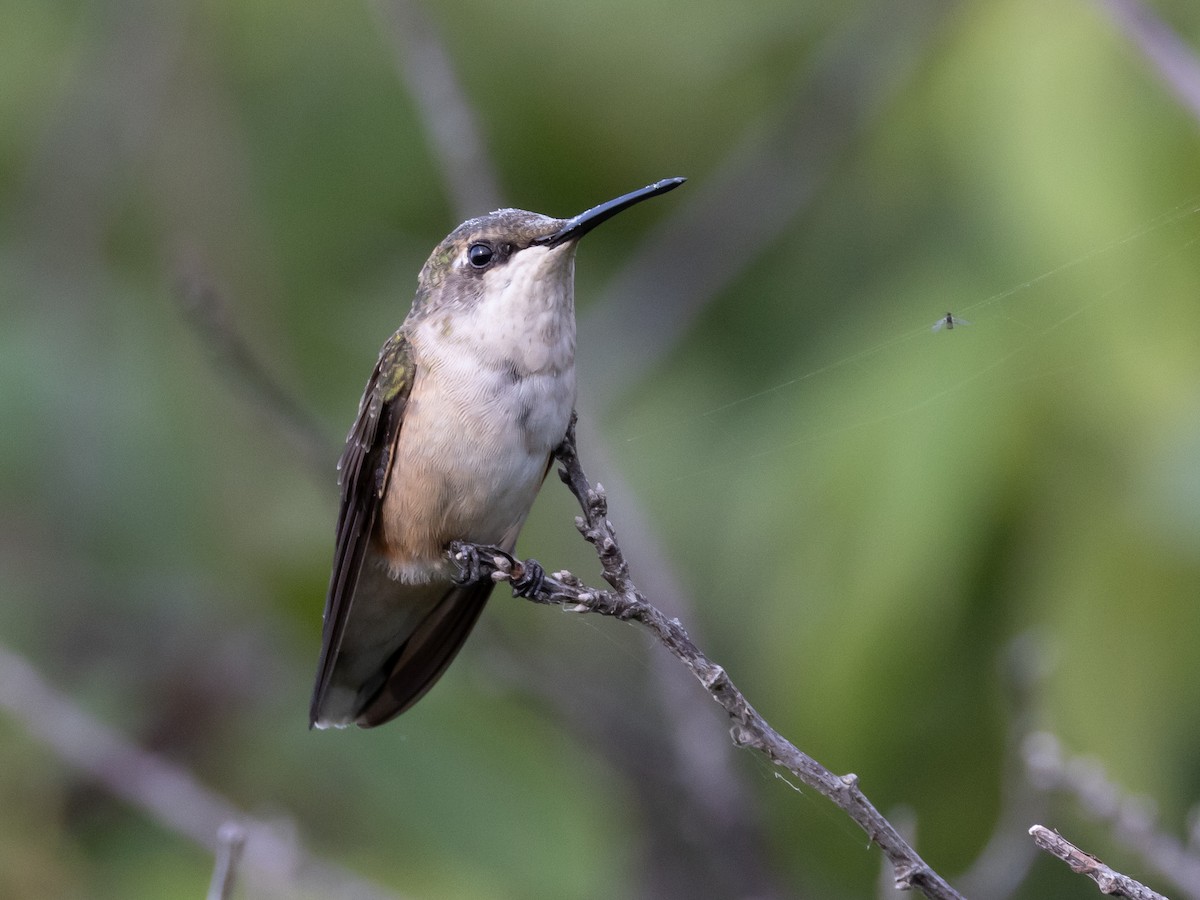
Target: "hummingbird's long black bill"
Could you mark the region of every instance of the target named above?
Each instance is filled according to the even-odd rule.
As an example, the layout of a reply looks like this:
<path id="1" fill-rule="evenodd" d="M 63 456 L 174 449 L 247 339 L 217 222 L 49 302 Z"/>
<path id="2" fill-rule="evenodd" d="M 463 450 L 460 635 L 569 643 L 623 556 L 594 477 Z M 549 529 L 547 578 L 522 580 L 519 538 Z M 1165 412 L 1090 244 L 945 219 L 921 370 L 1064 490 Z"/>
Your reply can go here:
<path id="1" fill-rule="evenodd" d="M 606 221 L 625 209 L 646 199 L 671 191 L 686 181 L 682 176 L 662 180 L 603 203 L 571 218 L 558 230 L 552 234 L 535 239 L 532 244 L 553 247 L 570 240 L 578 239 L 598 225 Z"/>

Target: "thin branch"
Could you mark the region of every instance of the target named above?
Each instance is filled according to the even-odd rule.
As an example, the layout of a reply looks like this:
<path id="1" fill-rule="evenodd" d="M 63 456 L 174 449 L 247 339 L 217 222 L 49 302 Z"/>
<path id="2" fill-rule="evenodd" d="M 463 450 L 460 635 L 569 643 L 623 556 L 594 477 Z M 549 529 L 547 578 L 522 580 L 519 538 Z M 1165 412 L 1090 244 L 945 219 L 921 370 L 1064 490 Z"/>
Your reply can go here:
<path id="1" fill-rule="evenodd" d="M 1110 780 L 1101 765 L 1093 759 L 1065 754 L 1059 740 L 1049 733 L 1039 732 L 1028 736 L 1023 749 L 1029 779 L 1039 790 L 1064 792 L 1074 797 L 1087 815 L 1109 825 L 1115 842 L 1138 853 L 1159 879 L 1173 883 L 1181 894 L 1193 900 L 1200 900 L 1200 855 L 1190 851 L 1183 841 L 1159 828 L 1153 802 L 1148 798 L 1132 794 Z"/>
<path id="2" fill-rule="evenodd" d="M 1039 825 L 1034 825 L 1028 830 L 1036 846 L 1068 864 L 1073 872 L 1085 875 L 1095 881 L 1103 894 L 1137 900 L 1168 900 L 1164 896 L 1133 879 L 1114 870 L 1095 857 L 1083 851 L 1057 833 Z"/>
<path id="3" fill-rule="evenodd" d="M 408 0 L 374 0 L 371 4 L 390 41 L 402 79 L 417 107 L 432 158 L 440 168 L 444 188 L 452 202 L 457 219 L 464 220 L 501 206 L 502 193 L 475 114 L 458 79 L 451 59 L 434 26 L 418 3 Z"/>
<path id="4" fill-rule="evenodd" d="M 675 774 L 673 788 L 676 832 L 695 846 L 713 890 L 719 884 L 739 884 L 758 898 L 785 894 L 763 852 L 762 830 L 757 804 L 734 760 L 735 749 L 724 742 L 714 742 L 715 726 L 703 694 L 694 691 L 687 672 L 664 654 L 651 654 L 645 675 L 646 687 L 636 701 L 643 718 L 656 724 L 658 735 L 644 737 L 645 750 L 663 747 L 669 755 L 656 757 Z M 607 486 L 613 495 L 622 498 L 622 531 L 626 545 L 635 548 L 639 567 L 639 586 L 656 600 L 657 607 L 670 618 L 692 618 L 693 605 L 688 593 L 669 563 L 660 537 L 633 489 L 625 481 L 606 450 L 602 434 L 594 434 L 593 451 L 618 484 Z M 701 834 L 684 823 L 698 819 L 708 824 Z"/>
<path id="5" fill-rule="evenodd" d="M 827 41 L 815 63 L 763 121 L 751 126 L 715 170 L 694 185 L 640 244 L 621 271 L 581 316 L 580 331 L 591 347 L 623 347 L 620 353 L 579 354 L 580 381 L 601 388 L 580 399 L 581 408 L 607 409 L 682 340 L 697 317 L 736 281 L 821 194 L 838 162 L 902 86 L 952 4 L 943 0 L 895 0 L 871 6 L 859 20 Z M 759 829 L 754 801 L 727 745 L 696 738 L 710 726 L 703 697 L 691 689 L 686 673 L 664 655 L 654 654 L 646 699 L 653 702 L 674 755 L 680 794 L 688 805 L 714 826 L 711 839 L 716 845 L 708 857 L 736 871 L 753 864 Z M 622 531 L 643 587 L 663 611 L 696 623 L 688 593 L 661 547 L 662 541 L 636 490 L 626 484 L 605 445 L 606 435 L 597 432 L 589 442 L 594 466 L 612 474 L 606 480 L 611 496 L 622 505 Z M 719 248 L 719 252 L 695 254 L 695 247 Z M 585 421 L 599 421 L 602 416 L 584 411 Z M 741 846 L 746 853 L 735 857 L 727 848 Z M 653 302 L 647 302 L 647 285 L 652 285 Z"/>
<path id="6" fill-rule="evenodd" d="M 580 331 L 592 347 L 623 347 L 620 353 L 579 354 L 580 380 L 603 389 L 580 399 L 585 421 L 598 421 L 602 416 L 588 414 L 622 396 L 685 336 L 691 323 L 739 277 L 818 196 L 847 150 L 901 87 L 951 4 L 943 0 L 895 0 L 871 6 L 859 20 L 835 35 L 765 120 L 750 127 L 718 166 L 671 205 L 671 213 L 648 234 L 620 272 L 581 316 Z M 680 795 L 691 808 L 682 815 L 700 814 L 713 825 L 714 859 L 736 871 L 753 864 L 758 830 L 753 799 L 733 761 L 733 748 L 696 738 L 711 726 L 703 697 L 693 691 L 686 674 L 667 657 L 655 654 L 647 693 L 675 759 Z M 611 496 L 622 505 L 622 532 L 638 569 L 641 586 L 664 612 L 696 622 L 688 593 L 662 549 L 662 540 L 635 489 L 628 485 L 605 445 L 606 435 L 596 432 L 589 441 L 593 465 L 611 474 L 606 480 Z M 719 248 L 719 252 L 693 253 L 695 247 Z M 743 855 L 731 855 L 729 847 L 745 847 Z M 647 302 L 647 285 L 653 286 L 653 302 Z"/>
<path id="7" fill-rule="evenodd" d="M 537 603 L 562 606 L 566 611 L 595 613 L 642 624 L 694 675 L 734 722 L 730 735 L 737 746 L 754 748 L 841 807 L 883 851 L 892 863 L 896 885 L 902 889 L 917 889 L 933 900 L 961 900 L 961 895 L 928 865 L 860 790 L 856 774 L 836 775 L 787 741 L 752 707 L 721 666 L 710 660 L 691 640 L 679 619 L 669 619 L 645 599 L 634 584 L 611 522 L 607 518 L 607 501 L 601 485 L 591 486 L 576 455 L 573 423 L 556 454 L 563 466 L 559 474 L 580 503 L 584 515 L 575 519 L 578 530 L 594 547 L 611 591 L 592 589 L 568 571 L 545 574 L 532 561 L 522 562 L 497 548 L 458 543 L 451 545 L 451 558 L 464 568 L 465 577 L 489 577 L 495 581 L 510 581 L 521 595 Z"/>
<path id="8" fill-rule="evenodd" d="M 1156 16 L 1153 11 L 1139 0 L 1100 0 L 1128 40 L 1136 46 L 1156 70 L 1160 78 L 1193 117 L 1200 123 L 1200 58 L 1172 29 L 1166 22 Z"/>
<path id="9" fill-rule="evenodd" d="M 888 817 L 906 841 L 915 846 L 917 841 L 918 823 L 915 811 L 909 806 L 900 806 L 890 810 Z M 885 856 L 881 861 L 880 869 L 877 881 L 876 896 L 879 900 L 894 900 L 902 889 L 896 884 L 892 874 L 890 860 Z"/>
<path id="10" fill-rule="evenodd" d="M 162 826 L 213 853 L 221 851 L 222 829 L 230 822 L 238 822 L 245 833 L 244 871 L 272 896 L 336 896 L 378 900 L 395 896 L 335 866 L 309 858 L 295 837 L 274 826 L 248 816 L 223 797 L 201 784 L 191 773 L 134 744 L 75 705 L 72 700 L 49 685 L 33 667 L 18 655 L 0 646 L 0 706 L 16 719 L 30 736 L 44 744 L 61 761 L 86 774 L 111 793 L 136 807 Z"/>

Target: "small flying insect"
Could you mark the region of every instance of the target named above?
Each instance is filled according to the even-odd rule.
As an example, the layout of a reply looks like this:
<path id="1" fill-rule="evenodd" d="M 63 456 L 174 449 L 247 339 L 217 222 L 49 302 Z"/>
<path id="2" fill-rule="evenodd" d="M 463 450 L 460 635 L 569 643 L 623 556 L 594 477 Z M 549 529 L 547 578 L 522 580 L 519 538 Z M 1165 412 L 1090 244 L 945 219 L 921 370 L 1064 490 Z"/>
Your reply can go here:
<path id="1" fill-rule="evenodd" d="M 957 326 L 966 326 L 972 323 L 962 318 L 954 316 L 951 312 L 947 312 L 944 316 L 938 319 L 932 326 L 932 332 L 936 333 L 944 328 L 950 330 Z"/>

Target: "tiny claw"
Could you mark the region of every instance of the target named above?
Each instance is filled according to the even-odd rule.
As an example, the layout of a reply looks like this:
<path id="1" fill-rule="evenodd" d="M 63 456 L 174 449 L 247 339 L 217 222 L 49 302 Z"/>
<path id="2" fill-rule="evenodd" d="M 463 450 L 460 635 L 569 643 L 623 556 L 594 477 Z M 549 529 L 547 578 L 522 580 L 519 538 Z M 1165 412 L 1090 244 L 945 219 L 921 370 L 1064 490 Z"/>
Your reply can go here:
<path id="1" fill-rule="evenodd" d="M 519 564 L 519 574 L 514 571 L 509 578 L 514 596 L 524 598 L 531 598 L 542 590 L 546 575 L 544 568 L 535 560 L 529 559 Z"/>
<path id="2" fill-rule="evenodd" d="M 462 586 L 469 585 L 482 579 L 482 567 L 479 551 L 473 544 L 456 541 L 450 545 L 451 558 L 457 568 L 457 572 L 451 577 L 455 584 Z"/>

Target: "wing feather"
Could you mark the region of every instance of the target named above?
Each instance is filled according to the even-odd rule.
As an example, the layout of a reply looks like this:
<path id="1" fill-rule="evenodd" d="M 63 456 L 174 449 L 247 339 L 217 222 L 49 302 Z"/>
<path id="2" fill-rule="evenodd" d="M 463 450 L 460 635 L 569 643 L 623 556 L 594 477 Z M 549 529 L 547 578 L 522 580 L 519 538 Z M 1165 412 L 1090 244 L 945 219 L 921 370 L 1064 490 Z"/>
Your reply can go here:
<path id="1" fill-rule="evenodd" d="M 341 500 L 336 530 L 335 554 L 323 619 L 322 645 L 310 711 L 310 725 L 317 721 L 321 703 L 328 688 L 351 610 L 351 606 L 391 468 L 391 461 L 416 371 L 408 342 L 402 331 L 398 331 L 385 344 L 364 392 L 355 421 L 338 465 Z"/>

